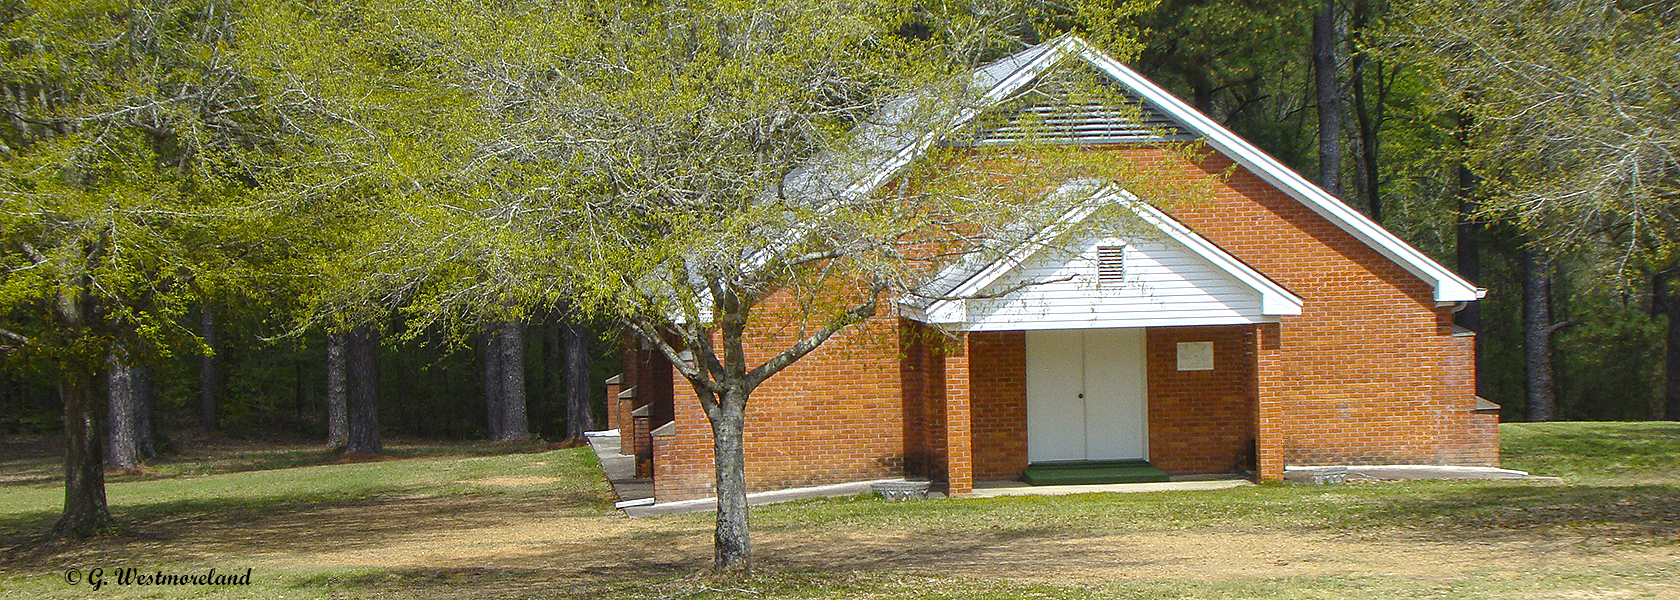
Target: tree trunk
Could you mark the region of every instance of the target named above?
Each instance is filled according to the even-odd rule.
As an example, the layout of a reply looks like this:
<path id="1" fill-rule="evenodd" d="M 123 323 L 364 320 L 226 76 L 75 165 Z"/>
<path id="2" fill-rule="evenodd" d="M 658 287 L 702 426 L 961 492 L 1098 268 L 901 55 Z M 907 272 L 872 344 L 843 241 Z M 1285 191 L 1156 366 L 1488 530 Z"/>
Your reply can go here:
<path id="1" fill-rule="evenodd" d="M 104 433 L 96 406 L 94 369 L 84 369 L 82 364 L 61 366 L 58 384 L 65 438 L 65 498 L 61 515 L 50 532 L 59 537 L 80 537 L 108 529 L 113 523 L 106 501 L 103 448 Z M 94 319 L 94 301 L 88 292 L 91 287 L 88 275 L 81 275 L 60 289 L 54 311 L 64 332 L 73 339 L 90 335 L 89 329 Z M 90 263 L 95 251 L 90 250 L 82 259 Z"/>
<path id="2" fill-rule="evenodd" d="M 503 412 L 504 404 L 502 366 L 500 324 L 486 330 L 484 337 L 482 356 L 482 363 L 486 416 L 486 427 L 489 440 L 500 441 L 503 436 L 504 417 Z"/>
<path id="3" fill-rule="evenodd" d="M 213 309 L 207 301 L 201 308 L 200 337 L 211 352 L 200 357 L 200 425 L 205 433 L 214 433 L 219 427 L 219 413 L 217 399 L 217 368 L 216 359 L 217 343 L 215 334 Z"/>
<path id="4" fill-rule="evenodd" d="M 1342 150 L 1340 144 L 1341 116 L 1341 97 L 1337 75 L 1337 58 L 1336 9 L 1335 0 L 1322 0 L 1322 8 L 1315 16 L 1313 23 L 1313 61 L 1319 130 L 1319 185 L 1332 196 L 1341 196 L 1340 179 L 1342 164 Z"/>
<path id="5" fill-rule="evenodd" d="M 524 337 L 525 324 L 520 321 L 508 321 L 499 328 L 499 345 L 502 403 L 502 421 L 500 441 L 515 441 L 526 440 L 531 437 L 528 424 L 525 384 Z"/>
<path id="6" fill-rule="evenodd" d="M 1676 306 L 1667 309 L 1668 323 L 1666 330 L 1667 347 L 1671 349 L 1665 354 L 1665 407 L 1663 418 L 1670 421 L 1680 421 L 1680 302 L 1670 302 Z"/>
<path id="7" fill-rule="evenodd" d="M 1551 338 L 1553 333 L 1550 299 L 1552 258 L 1543 250 L 1525 249 L 1522 254 L 1524 306 L 1525 347 L 1527 371 L 1527 409 L 1528 419 L 1537 423 L 1554 419 L 1555 405 L 1552 366 Z"/>
<path id="8" fill-rule="evenodd" d="M 1458 216 L 1455 229 L 1456 261 L 1457 273 L 1473 285 L 1481 281 L 1480 250 L 1483 243 L 1483 226 L 1476 221 L 1475 214 L 1480 207 L 1474 197 L 1478 179 L 1466 164 L 1461 163 L 1456 167 L 1457 207 Z M 1483 371 L 1485 339 L 1480 336 L 1484 333 L 1480 320 L 1480 309 L 1483 302 L 1469 302 L 1464 308 L 1454 315 L 1455 323 L 1477 334 L 1474 355 L 1477 395 L 1485 397 L 1487 384 L 1481 375 Z M 1457 118 L 1457 134 L 1463 144 L 1469 135 L 1470 117 L 1460 114 Z"/>
<path id="9" fill-rule="evenodd" d="M 51 530 L 55 535 L 76 537 L 87 536 L 110 527 L 113 522 L 107 505 L 104 476 L 103 431 L 95 410 L 95 377 L 85 373 L 66 373 L 60 375 L 58 388 L 63 407 L 63 416 L 66 438 L 65 473 L 65 500 L 61 517 Z"/>
<path id="10" fill-rule="evenodd" d="M 1214 93 L 1209 84 L 1199 77 L 1193 77 L 1189 82 L 1192 89 L 1192 101 L 1197 111 L 1211 118 L 1219 118 L 1214 115 Z"/>
<path id="11" fill-rule="evenodd" d="M 1680 299 L 1675 299 L 1672 287 L 1672 281 L 1680 269 L 1678 265 L 1652 275 L 1652 311 L 1666 316 L 1665 333 L 1666 343 L 1664 367 L 1664 406 L 1660 418 L 1672 421 L 1680 421 Z"/>
<path id="12" fill-rule="evenodd" d="M 107 386 L 108 438 L 109 447 L 108 464 L 112 469 L 134 469 L 140 466 L 140 451 L 139 404 L 134 383 L 135 369 L 127 364 L 121 349 L 112 352 L 108 358 Z"/>
<path id="13" fill-rule="evenodd" d="M 1370 60 L 1365 51 L 1361 50 L 1352 57 L 1350 72 L 1356 120 L 1358 128 L 1356 169 L 1358 173 L 1355 179 L 1366 201 L 1367 213 L 1371 220 L 1380 224 L 1382 220 L 1382 209 L 1378 155 L 1380 148 L 1379 133 L 1382 125 L 1386 99 L 1382 62 Z M 1375 68 L 1376 87 L 1374 115 L 1371 98 L 1366 85 L 1366 71 Z M 1365 3 L 1360 3 L 1355 18 L 1355 27 L 1362 31 L 1366 24 L 1367 17 Z"/>
<path id="14" fill-rule="evenodd" d="M 591 404 L 591 389 L 589 355 L 589 329 L 575 314 L 570 314 L 561 324 L 566 372 L 567 438 L 583 439 L 585 432 L 595 429 Z"/>
<path id="15" fill-rule="evenodd" d="M 717 502 L 713 572 L 718 574 L 745 572 L 751 569 L 750 558 L 749 510 L 747 501 L 744 468 L 744 419 L 746 396 L 745 392 L 731 392 L 722 397 L 710 420 L 714 437 L 714 447 Z"/>
<path id="16" fill-rule="evenodd" d="M 564 322 L 559 311 L 546 311 L 541 318 L 540 330 L 542 353 L 540 372 L 542 380 L 542 392 L 541 403 L 545 406 L 556 407 L 562 426 L 560 433 L 562 439 L 571 439 L 566 389 L 563 334 Z"/>
<path id="17" fill-rule="evenodd" d="M 141 459 L 157 458 L 157 432 L 155 420 L 155 393 L 152 382 L 152 369 L 148 367 L 134 367 L 131 371 L 131 383 L 136 404 L 137 449 Z"/>
<path id="18" fill-rule="evenodd" d="M 345 450 L 346 454 L 378 454 L 382 452 L 377 411 L 377 372 L 374 353 L 376 344 L 375 335 L 369 326 L 363 325 L 353 329 L 347 338 L 346 348 L 347 397 L 347 412 L 348 432 Z"/>
<path id="19" fill-rule="evenodd" d="M 327 339 L 326 358 L 327 384 L 326 391 L 327 425 L 327 447 L 333 449 L 343 449 L 348 443 L 347 384 L 346 358 L 347 350 L 345 336 L 331 333 Z"/>

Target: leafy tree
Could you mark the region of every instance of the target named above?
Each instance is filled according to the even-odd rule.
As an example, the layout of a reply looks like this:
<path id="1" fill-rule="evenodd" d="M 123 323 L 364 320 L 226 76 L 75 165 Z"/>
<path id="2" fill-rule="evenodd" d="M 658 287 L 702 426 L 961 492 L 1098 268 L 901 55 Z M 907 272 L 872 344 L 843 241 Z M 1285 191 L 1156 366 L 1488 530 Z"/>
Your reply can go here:
<path id="1" fill-rule="evenodd" d="M 1011 35 L 1091 28 L 1119 38 L 1115 18 L 1133 15 L 1146 3 L 1062 8 L 1050 25 L 1024 18 L 1018 3 L 916 6 L 888 1 L 862 4 L 804 0 L 749 6 L 704 1 L 661 6 L 508 3 L 468 10 L 440 0 L 381 13 L 381 43 L 422 64 L 452 66 L 442 77 L 472 98 L 457 114 L 491 125 L 455 139 L 466 156 L 360 228 L 356 271 L 382 297 L 400 299 L 410 327 L 523 320 L 541 307 L 568 306 L 625 322 L 662 351 L 693 387 L 711 423 L 716 447 L 719 503 L 715 569 L 727 572 L 747 567 L 749 553 L 741 436 L 748 399 L 757 386 L 846 328 L 876 315 L 893 294 L 909 293 L 950 260 L 1000 245 L 1025 215 L 1063 214 L 1070 198 L 996 195 L 997 179 L 972 166 L 945 178 L 962 192 L 880 188 L 875 180 L 843 193 L 884 144 L 935 129 L 971 98 L 966 71 L 976 63 L 1022 47 Z M 745 333 L 761 318 L 756 310 L 776 294 L 792 295 L 803 332 L 791 347 L 747 350 Z M 888 103 L 914 91 L 915 100 Z M 947 251 L 928 258 L 929 246 Z"/>
<path id="2" fill-rule="evenodd" d="M 234 33 L 234 18 L 224 3 L 205 0 L 158 0 L 122 3 L 90 2 L 13 2 L 0 6 L 9 46 L 0 57 L 0 98 L 6 118 L 0 121 L 0 184 L 5 210 L 0 212 L 0 310 L 8 317 L 0 330 L 12 359 L 43 365 L 57 376 L 67 444 L 65 507 L 54 533 L 80 536 L 111 524 L 104 496 L 102 425 L 95 394 L 97 377 L 109 357 L 159 356 L 174 347 L 198 345 L 175 325 L 198 289 L 224 287 L 240 279 L 246 259 L 262 256 L 249 211 L 252 174 L 242 157 L 268 140 L 270 128 L 246 74 L 231 61 L 224 45 Z"/>
<path id="3" fill-rule="evenodd" d="M 847 328 L 875 317 L 892 298 L 911 296 L 946 263 L 1022 243 L 1020 221 L 1040 222 L 1071 209 L 1072 197 L 1042 194 L 1061 158 L 1076 160 L 1077 153 L 1044 152 L 1006 184 L 955 157 L 929 159 L 931 184 L 882 186 L 866 174 L 895 140 L 914 139 L 938 128 L 972 100 L 964 40 L 938 37 L 943 28 L 922 41 L 895 36 L 901 19 L 895 6 L 788 2 L 768 11 L 702 3 L 654 12 L 626 11 L 614 15 L 588 63 L 602 66 L 579 75 L 575 93 L 555 96 L 556 112 L 584 126 L 555 129 L 582 167 L 579 196 L 603 198 L 578 208 L 578 228 L 602 233 L 576 241 L 581 302 L 620 318 L 667 358 L 693 389 L 712 426 L 718 497 L 714 570 L 745 569 L 750 557 L 742 435 L 748 402 L 755 388 Z M 749 347 L 749 329 L 783 318 L 798 332 L 791 344 L 777 348 Z"/>
<path id="4" fill-rule="evenodd" d="M 1421 0 L 1405 3 L 1389 37 L 1398 55 L 1422 69 L 1443 109 L 1463 115 L 1467 124 L 1464 160 L 1481 180 L 1483 201 L 1475 210 L 1484 219 L 1510 218 L 1529 238 L 1526 263 L 1541 271 L 1557 254 L 1583 250 L 1610 259 L 1609 269 L 1596 269 L 1623 283 L 1671 267 L 1680 231 L 1674 204 L 1680 197 L 1680 88 L 1675 84 L 1680 55 L 1680 11 L 1668 4 L 1606 0 L 1484 0 L 1471 3 Z M 1530 378 L 1547 375 L 1550 335 L 1556 329 L 1550 318 L 1530 318 Z M 1669 415 L 1680 418 L 1680 368 L 1669 369 Z M 1531 416 L 1550 415 L 1546 394 L 1531 398 Z M 1531 299 L 1529 313 L 1540 316 L 1549 300 Z M 1550 287 L 1533 277 L 1530 290 Z M 1595 246 L 1620 250 L 1598 253 Z"/>
<path id="5" fill-rule="evenodd" d="M 425 210 L 455 211 L 457 196 L 442 196 L 472 153 L 463 145 L 483 137 L 481 120 L 473 118 L 471 95 L 455 85 L 458 65 L 418 44 L 404 18 L 424 19 L 425 11 L 404 12 L 404 3 L 352 0 L 303 4 L 278 0 L 252 0 L 244 6 L 240 61 L 255 77 L 268 106 L 289 129 L 276 141 L 265 173 L 264 197 L 278 226 L 290 231 L 288 260 L 271 270 L 292 283 L 297 323 L 292 335 L 323 329 L 328 336 L 328 443 L 350 453 L 379 453 L 376 350 L 420 284 L 433 274 L 410 269 L 417 264 L 402 245 L 385 242 L 426 236 L 414 230 Z M 427 322 L 419 322 L 412 331 L 425 331 Z"/>
<path id="6" fill-rule="evenodd" d="M 1154 9 L 1129 18 L 1142 45 L 1137 65 L 1142 73 L 1188 100 L 1191 105 L 1298 169 L 1311 168 L 1315 149 L 1313 137 L 1300 133 L 1311 129 L 1303 117 L 1311 109 L 1312 93 L 1311 65 L 1307 61 L 1313 18 L 1321 6 L 1318 0 L 1261 1 L 1257 0 L 1162 0 Z"/>

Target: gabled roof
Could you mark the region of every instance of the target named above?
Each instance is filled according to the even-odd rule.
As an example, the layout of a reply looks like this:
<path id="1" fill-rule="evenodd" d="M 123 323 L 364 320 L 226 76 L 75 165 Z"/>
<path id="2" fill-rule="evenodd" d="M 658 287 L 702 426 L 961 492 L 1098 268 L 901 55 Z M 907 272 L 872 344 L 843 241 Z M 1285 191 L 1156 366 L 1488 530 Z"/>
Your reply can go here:
<path id="1" fill-rule="evenodd" d="M 1475 301 L 1486 292 L 1466 281 L 1224 127 L 1194 109 L 1134 71 L 1074 36 L 1067 35 L 1025 50 L 975 70 L 970 87 L 974 100 L 953 112 L 942 129 L 920 133 L 903 131 L 895 115 L 910 110 L 917 100 L 912 96 L 890 105 L 875 121 L 860 128 L 857 141 L 863 161 L 843 161 L 821 155 L 785 177 L 780 188 L 766 193 L 821 198 L 857 199 L 873 195 L 879 187 L 954 131 L 1031 85 L 1035 79 L 1067 60 L 1080 60 L 1110 77 L 1130 95 L 1139 99 L 1148 110 L 1165 116 L 1186 131 L 1260 177 L 1432 286 L 1437 303 Z M 846 168 L 843 163 L 862 166 Z"/>
<path id="2" fill-rule="evenodd" d="M 1300 315 L 1304 302 L 1301 298 L 1153 206 L 1125 190 L 1091 180 L 1077 180 L 1065 184 L 1053 193 L 1088 195 L 1091 200 L 1044 229 L 1032 243 L 1027 243 L 989 262 L 972 261 L 949 266 L 916 297 L 907 298 L 900 304 L 906 317 L 930 323 L 958 323 L 964 320 L 965 299 L 972 298 L 1019 267 L 1063 231 L 1088 217 L 1104 205 L 1113 204 L 1129 209 L 1143 225 L 1182 246 L 1260 296 L 1260 314 L 1271 316 Z"/>

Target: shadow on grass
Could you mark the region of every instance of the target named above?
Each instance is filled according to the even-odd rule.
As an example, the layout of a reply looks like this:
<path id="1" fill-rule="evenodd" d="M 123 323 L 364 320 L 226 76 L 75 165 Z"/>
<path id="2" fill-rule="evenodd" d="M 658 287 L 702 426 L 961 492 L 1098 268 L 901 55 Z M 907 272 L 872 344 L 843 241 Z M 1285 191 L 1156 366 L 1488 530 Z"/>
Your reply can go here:
<path id="1" fill-rule="evenodd" d="M 491 456 L 532 453 L 575 447 L 576 444 L 546 442 L 541 440 L 510 442 L 467 441 L 460 442 L 408 441 L 399 440 L 388 443 L 383 454 L 377 457 L 344 457 L 338 451 L 325 449 L 314 443 L 269 444 L 262 442 L 226 439 L 191 443 L 180 453 L 164 455 L 147 461 L 140 469 L 122 472 L 107 471 L 107 484 L 219 474 L 362 462 L 433 458 Z M 0 455 L 9 458 L 0 463 L 0 490 L 6 487 L 61 483 L 63 478 L 61 441 L 47 438 L 0 444 Z"/>
<path id="2" fill-rule="evenodd" d="M 1434 489 L 1424 493 L 1391 495 L 1374 506 L 1355 524 L 1375 526 L 1387 525 L 1425 529 L 1443 536 L 1464 539 L 1530 535 L 1538 530 L 1566 528 L 1608 528 L 1626 536 L 1661 543 L 1680 542 L 1680 485 L 1599 486 L 1577 485 L 1465 485 Z"/>
<path id="3" fill-rule="evenodd" d="M 714 581 L 706 575 L 711 565 L 711 546 L 708 532 L 683 531 L 650 539 L 637 535 L 602 544 L 556 545 L 551 551 L 537 554 L 520 553 L 518 566 L 361 569 L 313 574 L 297 579 L 287 586 L 301 590 L 328 588 L 353 598 L 398 593 L 427 598 L 677 597 L 734 587 L 731 583 Z M 762 589 L 745 593 L 784 591 L 844 591 L 852 586 L 846 579 L 862 574 L 893 573 L 894 582 L 905 577 L 904 568 L 958 571 L 971 566 L 992 566 L 1005 547 L 1021 561 L 1070 561 L 1090 557 L 1080 548 L 1052 547 L 1031 543 L 1055 537 L 1052 531 L 984 533 L 930 544 L 912 542 L 899 549 L 892 541 L 852 544 L 842 543 L 829 535 L 759 542 L 755 556 L 756 575 L 748 583 Z"/>
<path id="4" fill-rule="evenodd" d="M 397 497 L 401 489 L 393 488 L 358 497 L 287 498 L 282 500 L 222 499 L 189 499 L 118 508 L 112 511 L 119 524 L 111 535 L 76 541 L 47 540 L 39 537 L 58 516 L 56 512 L 39 511 L 12 516 L 0 521 L 0 567 L 28 569 L 67 555 L 143 556 L 157 562 L 179 562 L 211 557 L 242 556 L 255 551 L 286 554 L 383 547 L 402 536 L 428 530 L 445 531 L 505 524 L 508 515 L 535 512 L 586 516 L 610 514 L 610 505 L 602 497 L 586 492 L 531 496 L 479 495 L 448 495 L 424 497 Z"/>

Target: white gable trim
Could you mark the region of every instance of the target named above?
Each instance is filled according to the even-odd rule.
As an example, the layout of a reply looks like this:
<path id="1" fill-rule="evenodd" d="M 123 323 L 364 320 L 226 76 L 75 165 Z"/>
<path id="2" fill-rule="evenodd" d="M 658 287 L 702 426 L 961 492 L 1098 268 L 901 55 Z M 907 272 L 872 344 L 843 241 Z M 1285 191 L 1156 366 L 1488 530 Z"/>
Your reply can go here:
<path id="1" fill-rule="evenodd" d="M 971 121 L 982 113 L 1001 102 L 1030 83 L 1039 76 L 1053 67 L 1070 51 L 1070 47 L 1060 44 L 1047 47 L 1004 77 L 988 87 L 972 106 L 963 107 L 942 130 L 932 131 L 921 136 L 915 144 L 902 149 L 861 180 L 849 186 L 842 192 L 842 196 L 850 199 L 865 198 L 872 195 L 886 182 L 903 168 L 921 156 L 952 131 Z M 983 76 L 990 74 L 983 71 L 977 75 Z"/>
<path id="2" fill-rule="evenodd" d="M 1474 286 L 1296 173 L 1248 142 L 1194 109 L 1134 71 L 1102 53 L 1077 37 L 1068 36 L 1057 42 L 1073 47 L 1079 56 L 1099 68 L 1205 137 L 1208 144 L 1293 197 L 1317 213 L 1433 286 L 1435 300 L 1442 303 L 1475 301 L 1485 296 L 1486 290 Z"/>
<path id="3" fill-rule="evenodd" d="M 1272 316 L 1298 316 L 1302 313 L 1303 300 L 1271 279 L 1261 274 L 1150 204 L 1142 201 L 1127 191 L 1118 190 L 1119 202 L 1133 210 L 1139 217 L 1225 272 L 1261 294 L 1262 303 L 1261 314 Z"/>
<path id="4" fill-rule="evenodd" d="M 1301 315 L 1303 300 L 1159 210 L 1126 191 L 1105 186 L 1094 190 L 1091 204 L 1069 212 L 1037 237 L 1042 240 L 1053 238 L 1068 227 L 1083 220 L 1108 202 L 1127 208 L 1142 221 L 1260 296 L 1260 314 L 1271 317 Z M 970 325 L 966 298 L 971 298 L 1016 269 L 1046 247 L 1040 243 L 1028 243 L 975 271 L 973 275 L 956 286 L 942 298 L 919 310 L 909 306 L 901 308 L 900 314 L 911 319 L 930 323 L 952 325 L 960 329 Z M 1082 181 L 1065 184 L 1057 193 L 1064 193 L 1081 188 L 1091 189 L 1094 182 Z"/>
<path id="5" fill-rule="evenodd" d="M 868 196 L 908 164 L 927 152 L 938 140 L 1016 92 L 1072 54 L 1099 69 L 1203 138 L 1205 142 L 1416 276 L 1432 285 L 1434 300 L 1441 304 L 1474 301 L 1485 296 L 1486 290 L 1474 286 L 1287 167 L 1126 66 L 1111 58 L 1077 37 L 1068 34 L 976 72 L 976 84 L 986 86 L 981 78 L 995 75 L 990 71 L 996 67 L 1014 67 L 984 91 L 974 106 L 965 107 L 952 117 L 945 130 L 926 133 L 843 191 L 843 195 L 853 198 Z"/>

